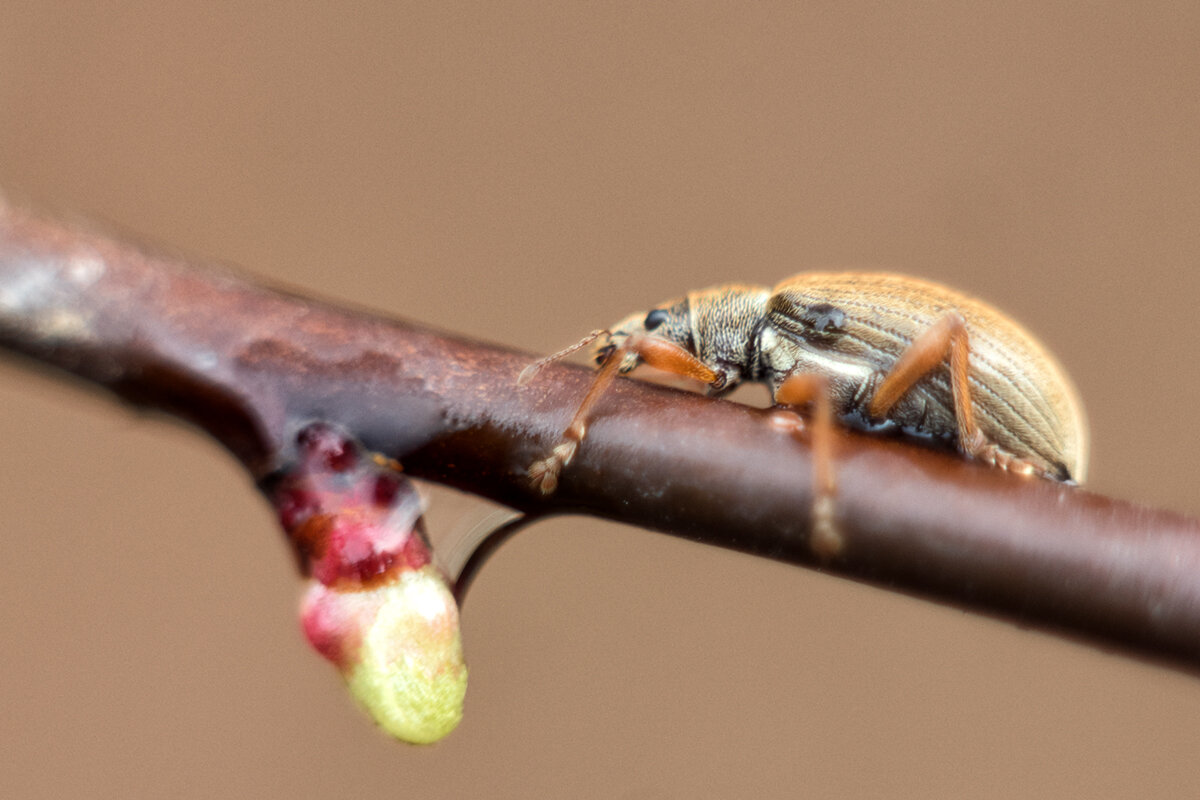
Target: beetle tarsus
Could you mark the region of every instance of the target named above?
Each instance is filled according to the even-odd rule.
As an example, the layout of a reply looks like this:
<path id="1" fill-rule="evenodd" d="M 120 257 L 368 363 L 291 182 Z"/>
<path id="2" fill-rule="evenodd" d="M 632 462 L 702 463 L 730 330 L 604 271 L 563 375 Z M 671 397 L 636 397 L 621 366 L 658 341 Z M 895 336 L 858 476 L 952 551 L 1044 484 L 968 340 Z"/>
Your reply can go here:
<path id="1" fill-rule="evenodd" d="M 544 495 L 550 495 L 557 489 L 558 475 L 561 467 L 552 456 L 533 463 L 527 471 L 532 488 Z"/>
<path id="2" fill-rule="evenodd" d="M 557 488 L 559 476 L 564 468 L 571 463 L 579 447 L 579 442 L 574 440 L 566 440 L 556 446 L 548 457 L 533 463 L 527 473 L 530 479 L 532 487 L 544 495 L 553 494 Z"/>
<path id="3" fill-rule="evenodd" d="M 963 448 L 966 455 L 1001 470 L 1024 476 L 1035 476 L 1062 481 L 1061 477 L 1056 473 L 1041 468 L 1031 461 L 1017 457 L 1005 451 L 993 443 L 985 443 L 973 449 Z"/>
<path id="4" fill-rule="evenodd" d="M 823 563 L 841 554 L 846 543 L 836 524 L 834 517 L 835 508 L 834 495 L 822 493 L 815 497 L 812 512 L 812 530 L 810 536 L 810 546 L 814 553 Z"/>

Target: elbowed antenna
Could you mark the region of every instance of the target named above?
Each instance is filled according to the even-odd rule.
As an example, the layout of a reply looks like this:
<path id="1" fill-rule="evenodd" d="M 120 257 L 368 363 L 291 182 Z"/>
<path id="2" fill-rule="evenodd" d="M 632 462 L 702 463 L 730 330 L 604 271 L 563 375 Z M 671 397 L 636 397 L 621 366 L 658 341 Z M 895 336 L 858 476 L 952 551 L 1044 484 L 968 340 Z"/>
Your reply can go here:
<path id="1" fill-rule="evenodd" d="M 604 336 L 611 337 L 611 332 L 606 329 L 600 329 L 590 333 L 578 342 L 570 346 L 530 364 L 522 370 L 517 380 L 517 386 L 523 386 L 529 383 L 543 367 L 553 362 L 570 355 Z"/>

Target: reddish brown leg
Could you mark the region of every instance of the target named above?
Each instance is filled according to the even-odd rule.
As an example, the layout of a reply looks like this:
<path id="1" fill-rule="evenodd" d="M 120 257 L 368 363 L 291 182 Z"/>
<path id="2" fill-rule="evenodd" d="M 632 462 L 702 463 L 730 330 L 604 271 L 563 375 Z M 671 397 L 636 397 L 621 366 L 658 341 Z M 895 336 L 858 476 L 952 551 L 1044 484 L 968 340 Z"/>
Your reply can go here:
<path id="1" fill-rule="evenodd" d="M 965 322 L 960 314 L 953 312 L 943 317 L 914 341 L 891 369 L 873 396 L 868 411 L 872 417 L 882 418 L 917 381 L 942 365 L 949 356 L 952 394 L 960 449 L 968 456 L 1011 471 L 1027 474 L 1035 471 L 1034 465 L 1004 452 L 985 438 L 975 422 L 973 405 L 970 394 L 968 376 L 970 347 Z"/>
<path id="2" fill-rule="evenodd" d="M 950 313 L 943 317 L 914 341 L 893 366 L 874 394 L 868 409 L 871 417 L 882 418 L 908 392 L 917 381 L 943 364 L 948 356 L 950 360 L 951 384 L 960 447 L 972 457 L 984 443 L 975 423 L 968 382 L 969 345 L 964 319 L 957 313 Z"/>
<path id="3" fill-rule="evenodd" d="M 819 558 L 827 560 L 837 555 L 842 549 L 844 542 L 834 523 L 834 499 L 836 484 L 833 463 L 833 413 L 827 377 L 811 373 L 800 373 L 789 376 L 775 392 L 774 400 L 778 404 L 793 406 L 811 405 L 813 409 L 810 440 L 813 457 L 813 500 L 810 545 Z M 779 426 L 795 434 L 805 429 L 798 417 L 777 415 L 772 420 Z"/>
<path id="4" fill-rule="evenodd" d="M 528 471 L 533 486 L 547 496 L 555 491 L 561 471 L 571 463 L 586 435 L 592 412 L 599 399 L 615 377 L 629 353 L 636 353 L 642 361 L 659 369 L 710 384 L 716 383 L 721 377 L 680 346 L 654 337 L 631 336 L 609 356 L 603 365 L 558 443 L 547 458 L 535 462 Z"/>

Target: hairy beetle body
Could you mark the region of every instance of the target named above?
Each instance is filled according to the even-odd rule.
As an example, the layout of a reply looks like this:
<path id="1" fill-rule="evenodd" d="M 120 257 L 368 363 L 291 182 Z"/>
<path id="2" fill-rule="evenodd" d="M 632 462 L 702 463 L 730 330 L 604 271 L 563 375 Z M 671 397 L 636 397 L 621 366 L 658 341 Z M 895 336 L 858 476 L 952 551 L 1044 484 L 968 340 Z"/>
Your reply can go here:
<path id="1" fill-rule="evenodd" d="M 848 426 L 872 430 L 893 430 L 970 451 L 960 439 L 962 413 L 957 413 L 950 369 L 930 368 L 900 393 L 883 414 L 871 413 L 877 391 L 907 350 L 942 321 L 952 319 L 964 330 L 970 351 L 966 383 L 977 432 L 1000 456 L 998 463 L 1013 462 L 1047 477 L 1080 481 L 1085 477 L 1088 442 L 1085 417 L 1077 392 L 1053 356 L 1017 323 L 985 303 L 931 282 L 888 273 L 801 273 L 772 288 L 730 285 L 694 292 L 623 320 L 596 349 L 599 363 L 625 342 L 651 336 L 677 345 L 715 373 L 708 390 L 719 395 L 742 381 L 764 382 L 774 395 L 791 375 L 812 374 L 824 377 L 834 412 Z M 643 360 L 637 348 L 625 350 L 619 372 L 628 372 Z"/>

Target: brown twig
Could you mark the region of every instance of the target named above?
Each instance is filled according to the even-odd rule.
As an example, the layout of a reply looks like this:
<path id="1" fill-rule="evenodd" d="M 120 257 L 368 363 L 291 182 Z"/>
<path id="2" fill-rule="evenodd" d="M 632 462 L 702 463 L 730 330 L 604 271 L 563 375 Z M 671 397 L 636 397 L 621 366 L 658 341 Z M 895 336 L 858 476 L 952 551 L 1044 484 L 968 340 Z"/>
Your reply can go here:
<path id="1" fill-rule="evenodd" d="M 582 451 L 548 499 L 530 490 L 524 470 L 555 442 L 592 376 L 582 367 L 551 365 L 526 388 L 515 384 L 530 355 L 271 290 L 222 271 L 196 268 L 93 232 L 0 206 L 0 345 L 104 386 L 128 401 L 189 419 L 219 439 L 260 481 L 289 458 L 293 433 L 308 420 L 329 419 L 354 432 L 368 447 L 399 459 L 412 475 L 452 485 L 530 513 L 587 513 L 781 560 L 816 565 L 808 547 L 811 466 L 808 450 L 767 423 L 763 411 L 623 379 L 605 396 Z M 822 569 L 1173 662 L 1192 671 L 1200 669 L 1200 522 L 1171 513 L 1142 508 L 1043 480 L 1022 479 L 902 443 L 837 434 L 838 522 L 846 548 Z"/>

